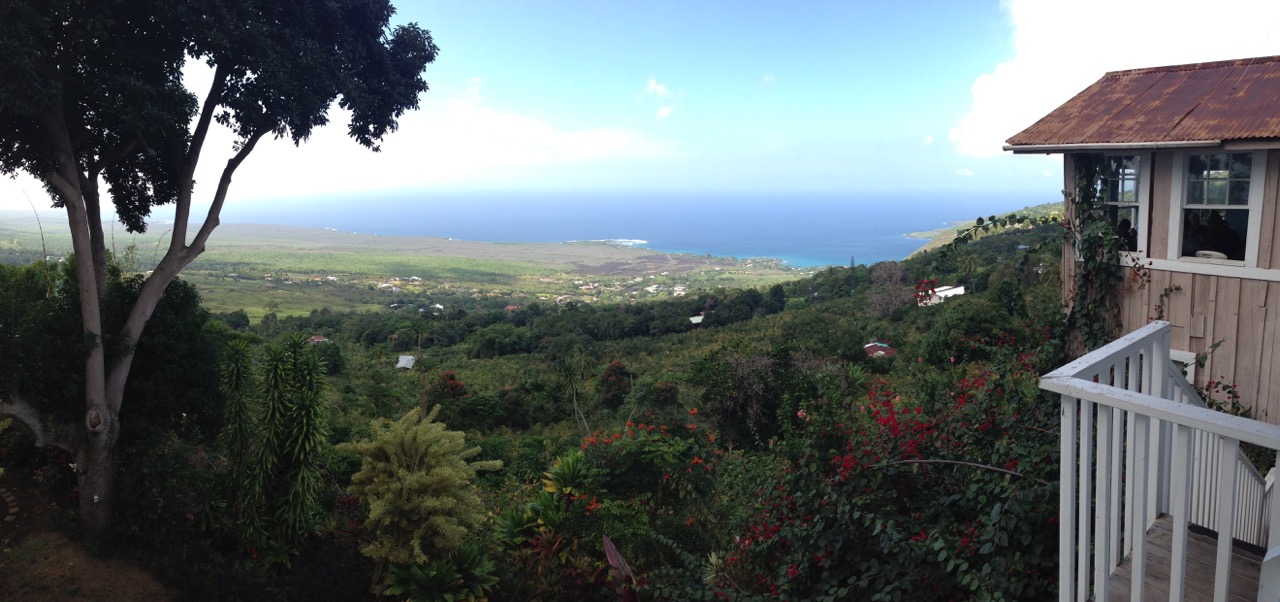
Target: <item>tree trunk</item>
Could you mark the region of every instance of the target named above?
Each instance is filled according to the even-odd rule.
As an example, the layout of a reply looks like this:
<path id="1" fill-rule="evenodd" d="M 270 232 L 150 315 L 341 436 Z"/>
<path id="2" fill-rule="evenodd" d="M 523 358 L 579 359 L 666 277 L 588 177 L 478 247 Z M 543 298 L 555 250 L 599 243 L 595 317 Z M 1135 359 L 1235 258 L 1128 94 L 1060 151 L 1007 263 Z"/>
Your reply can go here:
<path id="1" fill-rule="evenodd" d="M 119 423 L 115 414 L 104 407 L 90 409 L 86 414 L 84 437 L 77 455 L 76 469 L 78 480 L 80 517 L 82 529 L 87 536 L 95 539 L 105 534 L 110 525 L 115 500 L 119 461 L 117 442 L 119 431 Z"/>

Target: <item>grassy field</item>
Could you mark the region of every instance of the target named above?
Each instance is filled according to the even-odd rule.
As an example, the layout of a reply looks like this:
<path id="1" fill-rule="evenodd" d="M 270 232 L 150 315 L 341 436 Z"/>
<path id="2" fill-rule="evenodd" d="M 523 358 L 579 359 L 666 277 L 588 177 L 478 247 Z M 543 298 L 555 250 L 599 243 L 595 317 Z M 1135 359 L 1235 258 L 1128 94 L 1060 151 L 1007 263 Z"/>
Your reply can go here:
<path id="1" fill-rule="evenodd" d="M 382 236 L 286 226 L 226 224 L 216 230 L 205 253 L 183 272 L 183 278 L 196 284 L 211 311 L 245 310 L 255 320 L 271 309 L 282 315 L 304 314 L 314 309 L 375 309 L 401 299 L 463 294 L 475 298 L 494 297 L 611 302 L 626 299 L 639 300 L 675 294 L 681 286 L 687 291 L 710 288 L 762 286 L 803 277 L 813 269 L 790 269 L 773 260 L 753 260 L 670 254 L 601 243 L 528 244 L 524 243 L 487 243 L 424 237 Z M 0 212 L 0 263 L 28 263 L 46 255 L 56 259 L 68 255 L 72 246 L 61 214 L 40 214 L 40 224 L 32 213 Z M 143 235 L 129 235 L 120 225 L 103 225 L 108 244 L 126 269 L 147 271 L 163 254 L 169 242 L 171 224 L 157 222 Z"/>

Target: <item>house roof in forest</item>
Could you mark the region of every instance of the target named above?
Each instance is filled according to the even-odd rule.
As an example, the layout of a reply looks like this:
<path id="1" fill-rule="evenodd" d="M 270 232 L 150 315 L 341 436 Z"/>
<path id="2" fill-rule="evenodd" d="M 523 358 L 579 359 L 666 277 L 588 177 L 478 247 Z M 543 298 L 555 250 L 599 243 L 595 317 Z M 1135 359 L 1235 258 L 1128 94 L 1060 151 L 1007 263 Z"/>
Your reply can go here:
<path id="1" fill-rule="evenodd" d="M 1162 147 L 1220 145 L 1236 141 L 1280 140 L 1280 56 L 1126 70 L 1111 72 L 1032 125 L 1008 140 L 1005 149 L 1017 152 L 1060 152 L 1074 150 L 1104 150 L 1109 147 Z"/>

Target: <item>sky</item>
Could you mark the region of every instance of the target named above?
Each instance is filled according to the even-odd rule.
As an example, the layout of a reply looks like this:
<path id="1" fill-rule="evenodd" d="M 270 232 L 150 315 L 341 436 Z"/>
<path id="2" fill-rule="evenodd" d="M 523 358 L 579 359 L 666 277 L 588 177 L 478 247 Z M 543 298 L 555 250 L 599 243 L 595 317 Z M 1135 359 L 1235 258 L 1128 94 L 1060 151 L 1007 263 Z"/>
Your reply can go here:
<path id="1" fill-rule="evenodd" d="M 431 31 L 442 53 L 424 75 L 432 89 L 423 95 L 420 109 L 405 116 L 377 154 L 345 138 L 345 117 L 335 107 L 331 124 L 298 148 L 283 140 L 262 142 L 233 178 L 228 207 L 249 203 L 296 204 L 310 198 L 367 197 L 389 194 L 519 193 L 677 192 L 830 193 L 889 198 L 903 194 L 1027 195 L 1030 203 L 1057 200 L 1062 186 L 1060 156 L 1013 156 L 1001 149 L 1004 141 L 1112 70 L 1280 54 L 1280 2 L 1266 1 L 1101 0 L 909 1 L 811 0 L 797 4 L 749 0 L 623 3 L 561 0 L 540 6 L 520 0 L 399 2 L 398 22 L 412 21 Z M 209 197 L 234 140 L 223 131 L 210 138 L 197 179 L 197 204 Z M 35 180 L 0 178 L 0 209 L 46 208 L 49 201 Z M 190 64 L 186 82 L 198 93 L 207 88 L 208 71 Z"/>

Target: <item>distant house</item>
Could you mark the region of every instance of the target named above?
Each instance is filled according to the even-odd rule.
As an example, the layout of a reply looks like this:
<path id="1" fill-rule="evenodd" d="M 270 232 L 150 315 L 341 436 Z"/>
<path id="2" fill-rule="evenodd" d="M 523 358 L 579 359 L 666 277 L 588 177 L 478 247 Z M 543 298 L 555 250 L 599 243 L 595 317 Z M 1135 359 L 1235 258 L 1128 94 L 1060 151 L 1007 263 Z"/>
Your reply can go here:
<path id="1" fill-rule="evenodd" d="M 694 327 L 700 326 L 704 319 L 704 315 L 694 316 L 689 318 L 689 320 Z"/>
<path id="2" fill-rule="evenodd" d="M 1123 334 L 1145 327 L 1158 304 L 1172 327 L 1173 356 L 1185 362 L 1217 346 L 1195 378 L 1202 387 L 1209 378 L 1233 384 L 1258 419 L 1280 424 L 1280 360 L 1280 292 L 1280 128 L 1280 56 L 1112 71 L 1009 140 L 1004 149 L 1021 154 L 1063 154 L 1065 189 L 1076 189 L 1076 157 L 1102 158 L 1106 218 L 1128 247 L 1124 261 L 1150 271 L 1146 286 L 1131 286 L 1123 293 L 1120 316 Z M 1063 259 L 1063 296 L 1069 302 L 1074 292 L 1076 250 L 1065 244 Z"/>
<path id="3" fill-rule="evenodd" d="M 414 367 L 416 360 L 415 356 L 409 355 L 400 355 L 397 363 L 395 369 L 410 370 Z"/>
<path id="4" fill-rule="evenodd" d="M 327 343 L 331 343 L 332 341 L 326 337 L 322 335 L 314 335 L 305 341 L 309 344 Z"/>
<path id="5" fill-rule="evenodd" d="M 942 286 L 932 290 L 927 297 L 923 297 L 917 302 L 921 306 L 928 306 L 942 303 L 946 298 L 965 294 L 965 286 Z"/>
<path id="6" fill-rule="evenodd" d="M 897 352 L 889 343 L 878 340 L 874 340 L 869 343 L 864 345 L 864 351 L 868 357 L 877 358 L 891 358 L 895 356 Z"/>

